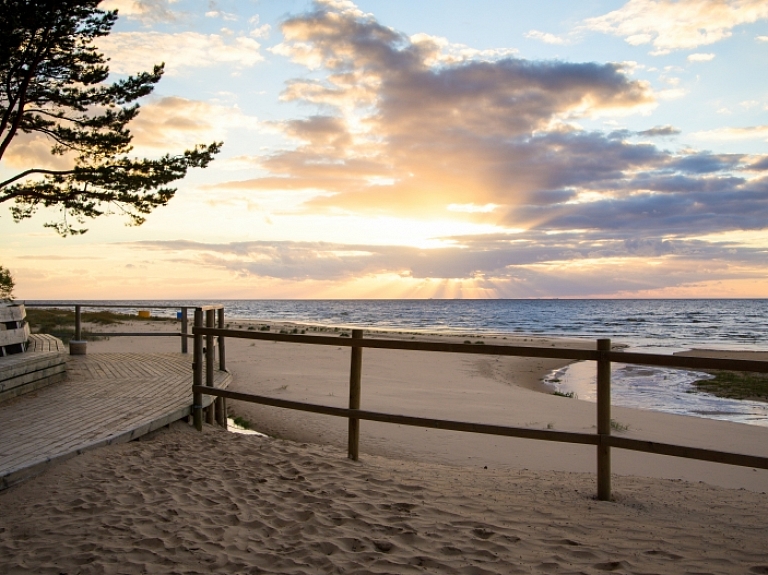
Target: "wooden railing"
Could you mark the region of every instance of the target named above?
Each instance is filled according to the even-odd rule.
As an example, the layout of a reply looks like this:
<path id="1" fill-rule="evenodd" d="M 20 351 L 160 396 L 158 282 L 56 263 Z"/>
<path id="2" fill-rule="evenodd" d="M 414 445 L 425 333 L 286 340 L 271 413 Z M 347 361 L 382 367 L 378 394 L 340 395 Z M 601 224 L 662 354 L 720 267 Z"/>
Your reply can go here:
<path id="1" fill-rule="evenodd" d="M 207 310 L 212 309 L 218 311 L 218 327 L 224 328 L 224 306 L 218 304 L 209 306 L 179 306 L 157 305 L 145 306 L 149 309 L 172 309 L 179 310 L 181 325 L 180 332 L 89 332 L 89 335 L 111 337 L 179 337 L 181 342 L 181 353 L 188 353 L 188 339 L 193 337 L 189 330 L 189 322 L 188 313 L 189 309 L 198 310 Z M 52 302 L 48 303 L 25 303 L 25 307 L 52 308 L 75 308 L 75 319 L 74 340 L 79 341 L 83 340 L 82 321 L 82 308 L 93 309 L 132 309 L 141 308 L 141 305 L 103 304 L 98 304 L 63 302 Z M 224 370 L 223 363 L 221 369 Z"/>
<path id="2" fill-rule="evenodd" d="M 768 457 L 764 457 L 611 436 L 611 362 L 678 368 L 728 370 L 768 373 L 768 361 L 673 356 L 612 351 L 610 339 L 599 339 L 595 350 L 549 347 L 534 347 L 464 344 L 402 340 L 364 339 L 362 330 L 353 330 L 351 338 L 266 333 L 214 328 L 211 314 L 203 326 L 202 313 L 195 312 L 194 338 L 195 372 L 193 385 L 195 426 L 202 431 L 202 395 L 207 395 L 265 405 L 349 418 L 348 457 L 356 461 L 359 451 L 359 420 L 367 420 L 420 427 L 597 446 L 597 496 L 601 501 L 611 498 L 611 448 L 616 448 L 755 468 L 768 469 Z M 564 432 L 419 417 L 360 410 L 362 348 L 428 351 L 484 355 L 509 356 L 595 361 L 597 365 L 597 433 Z M 208 385 L 202 386 L 203 337 L 208 343 L 206 350 L 210 351 L 213 337 L 235 338 L 345 347 L 352 348 L 350 372 L 349 408 L 340 408 L 212 388 L 212 374 L 207 379 Z M 213 423 L 213 414 L 209 409 L 209 423 Z M 224 403 L 216 410 L 226 410 Z M 209 371 L 212 362 L 207 361 Z"/>

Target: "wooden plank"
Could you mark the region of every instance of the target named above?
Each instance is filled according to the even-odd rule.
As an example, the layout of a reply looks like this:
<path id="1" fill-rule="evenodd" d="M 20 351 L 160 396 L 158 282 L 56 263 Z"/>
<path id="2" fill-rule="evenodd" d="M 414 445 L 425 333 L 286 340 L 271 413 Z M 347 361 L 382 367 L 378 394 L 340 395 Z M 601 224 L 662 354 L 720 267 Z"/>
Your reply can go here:
<path id="1" fill-rule="evenodd" d="M 5 358 L 0 364 L 0 386 L 6 381 L 22 376 L 27 373 L 33 372 L 55 366 L 66 365 L 66 355 L 54 352 L 49 355 L 37 354 L 31 356 L 27 354 L 18 354 Z"/>
<path id="2" fill-rule="evenodd" d="M 598 435 L 592 434 L 523 428 L 507 426 L 436 419 L 334 407 L 279 399 L 271 397 L 236 392 L 225 389 L 216 389 L 203 386 L 193 386 L 193 390 L 209 395 L 259 404 L 348 418 L 353 417 L 363 420 L 375 421 L 428 428 L 478 433 L 520 438 L 593 445 L 599 445 Z"/>
<path id="3" fill-rule="evenodd" d="M 366 348 L 389 349 L 442 352 L 489 355 L 597 361 L 602 358 L 614 362 L 688 369 L 714 369 L 761 372 L 768 373 L 768 361 L 758 360 L 688 357 L 684 356 L 631 353 L 620 351 L 600 352 L 596 350 L 590 350 L 550 347 L 460 344 L 451 343 L 392 340 L 366 339 L 360 346 Z M 228 330 L 194 327 L 193 332 L 205 336 L 219 336 L 246 339 L 345 347 L 354 347 L 358 345 L 348 337 L 282 334 Z"/>
<path id="4" fill-rule="evenodd" d="M 18 344 L 26 342 L 29 336 L 29 326 L 25 323 L 22 327 L 0 331 L 0 346 L 6 346 Z"/>
<path id="5" fill-rule="evenodd" d="M 91 332 L 89 331 L 87 335 L 107 337 L 124 337 L 122 336 L 131 337 L 180 337 L 180 332 Z"/>
<path id="6" fill-rule="evenodd" d="M 51 463 L 98 446 L 130 439 L 188 415 L 192 401 L 192 372 L 189 358 L 180 354 L 95 354 L 68 359 L 71 380 L 39 390 L 34 397 L 22 396 L 9 405 L 0 405 L 0 487 L 6 487 L 47 468 Z M 229 373 L 215 372 L 214 385 L 228 385 L 232 378 Z M 207 397 L 202 404 L 209 406 L 214 399 Z"/>
<path id="7" fill-rule="evenodd" d="M 35 391 L 54 384 L 62 382 L 66 379 L 66 374 L 64 371 L 60 371 L 30 382 L 5 390 L 0 391 L 0 402 L 9 400 L 18 396 Z"/>
<path id="8" fill-rule="evenodd" d="M 13 304 L 9 305 L 0 305 L 0 323 L 15 322 L 21 321 L 25 319 L 25 308 L 23 304 Z"/>
<path id="9" fill-rule="evenodd" d="M 619 351 L 612 351 L 607 354 L 608 359 L 613 362 L 687 369 L 710 369 L 768 373 L 768 361 L 758 360 L 693 357 L 674 355 L 663 355 L 636 353 Z"/>
<path id="10" fill-rule="evenodd" d="M 349 392 L 349 406 L 350 410 L 359 410 L 361 403 L 361 384 L 362 362 L 362 347 L 352 347 L 351 354 Z M 351 416 L 348 423 L 348 458 L 357 461 L 359 457 L 359 448 L 360 426 L 359 419 Z M 352 338 L 360 341 L 363 337 L 363 330 L 357 329 L 352 331 Z"/>
<path id="11" fill-rule="evenodd" d="M 525 346 L 483 345 L 418 341 L 370 339 L 365 338 L 359 347 L 368 348 L 444 352 L 471 354 L 583 360 L 596 360 L 600 358 L 599 353 L 595 350 L 565 348 Z M 300 335 L 269 333 L 194 327 L 193 332 L 205 336 L 213 336 L 234 337 L 244 339 L 260 340 L 342 347 L 354 347 L 358 345 L 349 338 L 334 336 Z"/>
<path id="12" fill-rule="evenodd" d="M 0 397 L 2 397 L 2 393 L 18 387 L 56 375 L 66 373 L 66 365 L 62 363 L 45 368 L 27 372 L 9 380 L 0 381 Z"/>
<path id="13" fill-rule="evenodd" d="M 201 386 L 193 386 L 193 390 L 208 395 L 264 405 L 341 417 L 355 417 L 359 419 L 429 428 L 468 432 L 579 444 L 602 445 L 637 451 L 697 459 L 740 466 L 768 469 L 768 457 L 756 456 L 645 441 L 606 435 L 531 429 L 407 416 L 362 410 L 356 410 L 292 401 Z"/>
<path id="14" fill-rule="evenodd" d="M 611 434 L 611 362 L 606 359 L 602 359 L 597 362 L 596 384 L 597 388 L 597 431 L 602 439 Z M 597 468 L 598 500 L 609 501 L 611 496 L 611 459 L 610 446 L 602 440 L 597 447 Z M 597 344 L 597 349 L 602 352 L 609 352 L 611 347 L 610 339 L 598 339 Z M 603 353 L 604 357 L 608 354 Z"/>
<path id="15" fill-rule="evenodd" d="M 32 353 L 56 351 L 66 352 L 66 347 L 62 341 L 54 336 L 47 334 L 29 334 L 27 353 Z"/>
<path id="16" fill-rule="evenodd" d="M 768 469 L 768 458 L 757 456 L 711 450 L 707 449 L 676 445 L 611 436 L 605 439 L 610 446 L 630 450 L 656 454 L 714 462 L 738 466 Z"/>

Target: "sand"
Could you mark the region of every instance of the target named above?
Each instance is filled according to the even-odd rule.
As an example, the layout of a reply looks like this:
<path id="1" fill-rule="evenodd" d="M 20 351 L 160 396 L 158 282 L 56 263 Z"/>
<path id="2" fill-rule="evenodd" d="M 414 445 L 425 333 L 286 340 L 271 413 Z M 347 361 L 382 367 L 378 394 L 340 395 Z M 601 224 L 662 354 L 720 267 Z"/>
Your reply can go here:
<path id="1" fill-rule="evenodd" d="M 100 449 L 52 467 L 47 473 L 0 494 L 0 573 L 553 573 L 768 573 L 768 472 L 614 450 L 614 502 L 595 501 L 594 448 L 412 428 L 362 422 L 361 457 L 357 463 L 345 458 L 345 420 L 233 403 L 231 409 L 280 439 L 240 436 L 207 426 L 201 434 L 182 422 L 143 441 Z M 545 371 L 559 362 L 381 350 L 363 350 L 363 408 L 531 427 L 594 432 L 595 404 L 548 395 L 538 382 Z M 336 405 L 346 404 L 349 349 L 229 340 L 226 351 L 235 389 Z M 617 408 L 613 416 L 627 427 L 626 436 L 768 455 L 766 428 Z M 174 351 L 179 345 L 176 339 L 116 338 L 89 344 L 89 350 Z"/>
<path id="2" fill-rule="evenodd" d="M 765 495 L 677 481 L 618 477 L 615 502 L 594 501 L 594 480 L 590 474 L 492 470 L 419 463 L 368 456 L 354 463 L 333 447 L 235 435 L 209 426 L 200 434 L 186 424 L 177 424 L 148 440 L 110 447 L 75 458 L 0 496 L 0 573 L 128 573 L 444 573 L 448 574 L 571 573 L 768 573 L 767 508 Z"/>

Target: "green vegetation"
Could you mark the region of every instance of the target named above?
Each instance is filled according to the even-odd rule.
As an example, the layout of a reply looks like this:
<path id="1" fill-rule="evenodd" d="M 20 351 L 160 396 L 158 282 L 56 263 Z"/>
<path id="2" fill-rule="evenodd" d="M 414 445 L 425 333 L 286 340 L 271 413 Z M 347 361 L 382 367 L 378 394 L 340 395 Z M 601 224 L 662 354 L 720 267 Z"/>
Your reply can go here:
<path id="1" fill-rule="evenodd" d="M 10 271 L 2 266 L 0 266 L 0 301 L 13 301 L 13 296 L 12 294 L 15 284 Z"/>
<path id="2" fill-rule="evenodd" d="M 611 429 L 618 432 L 624 432 L 629 430 L 629 425 L 626 425 L 619 422 L 613 419 L 611 419 L 610 424 Z"/>
<path id="3" fill-rule="evenodd" d="M 692 393 L 699 392 L 709 393 L 716 396 L 726 398 L 768 402 L 768 374 L 749 372 L 721 371 L 712 371 L 713 379 L 699 380 L 694 382 L 695 389 L 691 390 Z"/>
<path id="4" fill-rule="evenodd" d="M 75 330 L 75 311 L 68 309 L 42 308 L 26 308 L 26 320 L 32 332 L 52 335 L 67 343 L 74 338 Z M 102 325 L 111 325 L 121 323 L 125 321 L 142 321 L 146 322 L 159 321 L 174 321 L 169 318 L 159 318 L 155 317 L 143 318 L 134 315 L 104 311 L 83 311 L 80 317 L 83 323 Z M 95 336 L 83 328 L 82 333 L 83 339 L 93 341 L 99 339 L 99 336 Z"/>
<path id="5" fill-rule="evenodd" d="M 251 428 L 251 422 L 244 418 L 240 416 L 237 416 L 233 418 L 233 420 L 234 424 L 246 430 Z"/>
<path id="6" fill-rule="evenodd" d="M 177 191 L 168 185 L 184 177 L 191 167 L 205 168 L 222 147 L 220 142 L 196 146 L 177 155 L 166 154 L 156 159 L 131 158 L 133 133 L 129 127 L 139 112 L 137 101 L 151 93 L 164 72 L 164 64 L 155 65 L 151 71 L 132 76 L 116 75 L 120 78 L 110 84 L 109 58 L 99 51 L 100 39 L 109 35 L 117 19 L 117 10 L 105 11 L 98 8 L 99 0 L 69 0 L 65 2 L 4 0 L 0 12 L 0 79 L 0 160 L 8 151 L 10 157 L 31 140 L 49 143 L 52 159 L 40 159 L 40 165 L 31 165 L 0 183 L 0 203 L 9 202 L 13 220 L 19 221 L 30 217 L 41 206 L 58 208 L 60 220 L 46 224 L 63 236 L 85 233 L 85 228 L 73 227 L 73 222 L 83 224 L 86 219 L 112 213 L 124 214 L 131 225 L 140 225 L 154 208 L 166 205 Z"/>

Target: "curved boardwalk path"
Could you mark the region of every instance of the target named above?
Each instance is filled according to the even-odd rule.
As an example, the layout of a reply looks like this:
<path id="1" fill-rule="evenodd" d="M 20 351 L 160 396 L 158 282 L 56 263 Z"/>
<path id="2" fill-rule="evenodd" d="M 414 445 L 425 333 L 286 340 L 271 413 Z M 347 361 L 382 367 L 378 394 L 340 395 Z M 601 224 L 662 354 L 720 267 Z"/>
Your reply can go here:
<path id="1" fill-rule="evenodd" d="M 183 354 L 139 354 L 97 353 L 83 356 L 68 356 L 67 380 L 0 404 L 0 490 L 41 472 L 52 462 L 59 461 L 100 446 L 129 441 L 189 415 L 192 403 L 192 356 Z M 215 370 L 215 387 L 226 387 L 231 380 L 231 374 Z"/>

